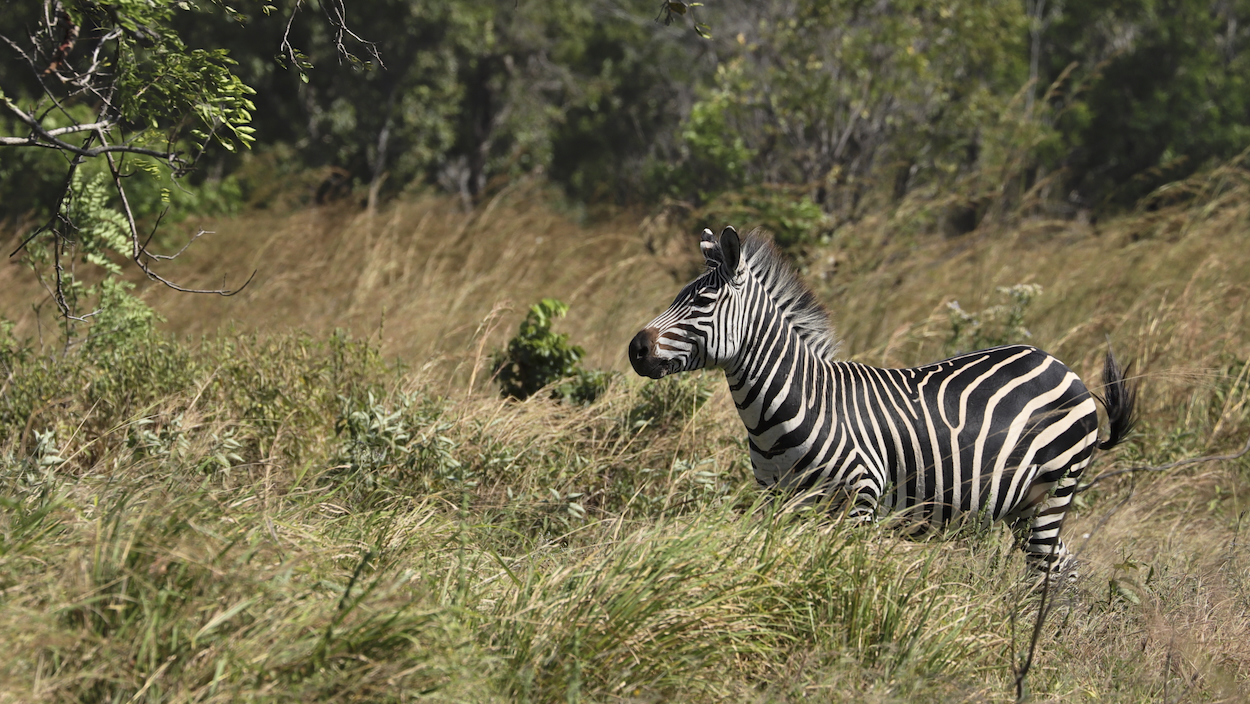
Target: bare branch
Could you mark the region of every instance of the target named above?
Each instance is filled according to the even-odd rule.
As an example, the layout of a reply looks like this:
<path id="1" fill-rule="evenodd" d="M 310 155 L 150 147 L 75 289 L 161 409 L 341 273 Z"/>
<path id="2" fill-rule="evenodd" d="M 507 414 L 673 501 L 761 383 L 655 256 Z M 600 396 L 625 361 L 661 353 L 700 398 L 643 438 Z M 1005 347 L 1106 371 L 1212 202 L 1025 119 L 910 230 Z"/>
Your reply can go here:
<path id="1" fill-rule="evenodd" d="M 215 234 L 214 232 L 201 229 L 189 239 L 187 243 L 181 247 L 178 251 L 171 255 L 162 255 L 153 253 L 147 250 L 145 242 L 144 255 L 153 260 L 162 261 L 171 261 L 182 255 L 197 239 L 206 234 Z"/>
<path id="2" fill-rule="evenodd" d="M 81 316 L 74 316 L 73 309 L 65 298 L 65 290 L 63 282 L 63 272 L 62 259 L 64 255 L 65 238 L 57 235 L 54 240 L 54 258 L 55 286 L 53 292 L 53 297 L 63 317 L 68 320 L 80 322 L 85 322 L 91 317 L 98 314 L 100 310 Z M 67 345 L 69 340 L 67 336 Z"/>
<path id="3" fill-rule="evenodd" d="M 57 221 L 62 219 L 62 207 L 71 191 L 73 177 L 79 165 L 84 161 L 84 157 L 76 156 L 70 162 L 69 168 L 59 198 L 51 216 L 47 222 L 34 230 L 9 256 L 14 257 L 25 248 L 38 236 L 44 232 L 53 231 L 56 238 L 61 236 L 55 233 L 54 225 Z M 83 149 L 95 139 L 96 133 L 90 133 L 83 142 Z"/>
<path id="4" fill-rule="evenodd" d="M 141 251 L 146 251 L 148 246 L 155 235 L 160 225 L 168 211 L 168 206 L 166 206 L 158 215 L 154 224 L 147 238 L 141 247 Z"/>
<path id="5" fill-rule="evenodd" d="M 279 48 L 288 58 L 293 66 L 299 69 L 298 54 L 289 40 L 289 35 L 299 10 L 300 0 L 296 0 L 295 6 L 287 22 Z"/>
<path id="6" fill-rule="evenodd" d="M 180 256 L 200 237 L 206 234 L 215 234 L 212 232 L 201 229 L 194 235 L 178 251 L 171 255 L 162 255 L 151 252 L 148 247 L 159 228 L 161 222 L 169 210 L 167 206 L 158 216 L 147 238 L 141 247 L 141 251 L 144 256 L 154 261 L 172 261 Z"/>
<path id="7" fill-rule="evenodd" d="M 36 64 L 36 58 L 31 56 L 18 45 L 6 36 L 0 34 L 0 40 L 9 46 L 16 54 L 22 58 L 43 92 L 53 106 L 69 119 L 76 122 L 76 120 L 62 104 L 60 100 L 48 86 L 44 76 L 39 70 Z M 37 128 L 41 127 L 41 120 L 35 120 L 39 123 L 33 126 Z M 92 76 L 84 75 L 84 80 Z M 6 97 L 5 102 L 9 102 Z M 34 43 L 34 37 L 31 42 Z"/>
<path id="8" fill-rule="evenodd" d="M 1141 472 L 1162 472 L 1194 464 L 1211 462 L 1236 460 L 1250 453 L 1250 436 L 1239 451 L 1231 454 L 1207 456 L 1183 459 L 1168 464 L 1157 466 L 1140 466 L 1105 472 L 1095 477 L 1088 483 L 1076 489 L 1073 494 L 1080 493 L 1088 490 L 1100 481 L 1119 475 Z"/>
<path id="9" fill-rule="evenodd" d="M 132 246 L 131 259 L 150 280 L 156 281 L 171 289 L 181 292 L 192 293 L 214 294 L 226 297 L 235 295 L 248 286 L 258 271 L 254 270 L 247 280 L 239 287 L 235 289 L 222 288 L 218 289 L 191 289 L 176 284 L 153 271 L 145 260 L 145 257 L 155 259 L 159 256 L 148 253 L 146 249 L 146 243 L 141 243 L 138 228 L 124 186 L 120 169 L 112 153 L 105 153 L 105 155 L 129 230 Z M 106 137 L 102 130 L 95 132 L 102 144 L 107 145 Z"/>
<path id="10" fill-rule="evenodd" d="M 357 65 L 361 61 L 344 45 L 344 35 L 366 48 L 370 62 L 376 63 L 381 69 L 385 67 L 376 43 L 364 39 L 351 30 L 347 25 L 343 0 L 327 0 L 320 3 L 324 16 L 335 32 L 334 44 L 341 63 L 344 58 Z M 307 59 L 291 44 L 289 36 L 296 17 L 299 13 L 302 0 L 296 0 L 279 45 L 279 50 L 296 70 L 301 70 L 307 65 Z"/>
<path id="11" fill-rule="evenodd" d="M 16 116 L 31 127 L 34 132 L 48 144 L 42 143 L 33 136 L 16 141 L 19 138 L 0 138 L 0 146 L 46 146 L 88 158 L 119 152 L 151 156 L 167 162 L 174 166 L 176 171 L 185 171 L 191 165 L 175 152 L 161 151 L 127 145 L 111 145 L 104 143 L 99 147 L 88 149 L 77 147 L 61 140 L 51 131 L 44 128 L 37 119 L 24 112 L 8 98 L 3 98 L 4 105 Z M 71 128 L 61 128 L 61 134 L 83 131 L 89 127 L 95 127 L 94 132 L 102 133 L 116 124 L 106 121 L 84 126 L 76 125 Z"/>
<path id="12" fill-rule="evenodd" d="M 16 53 L 30 64 L 33 66 L 33 61 L 23 48 L 15 42 L 8 38 L 6 35 L 0 34 L 0 41 L 6 44 Z"/>
<path id="13" fill-rule="evenodd" d="M 364 39 L 348 28 L 345 15 L 345 8 L 343 0 L 329 0 L 319 3 L 327 20 L 335 30 L 335 45 L 341 60 L 346 58 L 353 62 L 359 60 L 344 46 L 343 39 L 345 34 L 356 42 L 365 47 L 372 61 L 376 62 L 379 67 L 385 68 L 375 43 Z"/>
<path id="14" fill-rule="evenodd" d="M 44 131 L 48 136 L 55 137 L 65 134 L 102 129 L 107 130 L 112 128 L 115 123 L 108 121 L 85 124 L 78 124 Z M 41 144 L 33 137 L 0 137 L 0 146 L 46 146 L 52 148 L 61 148 L 57 144 Z"/>

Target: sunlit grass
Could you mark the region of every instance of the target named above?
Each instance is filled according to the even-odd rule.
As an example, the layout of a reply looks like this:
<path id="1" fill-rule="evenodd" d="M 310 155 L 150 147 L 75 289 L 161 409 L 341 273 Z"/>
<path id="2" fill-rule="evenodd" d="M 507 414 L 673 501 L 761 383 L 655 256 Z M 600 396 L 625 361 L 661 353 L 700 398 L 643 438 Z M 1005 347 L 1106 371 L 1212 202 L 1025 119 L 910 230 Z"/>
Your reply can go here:
<path id="1" fill-rule="evenodd" d="M 669 301 L 698 258 L 692 239 L 662 222 L 621 219 L 582 228 L 545 204 L 539 191 L 517 188 L 467 215 L 453 202 L 426 196 L 369 215 L 345 213 L 256 214 L 214 225 L 221 235 L 186 272 L 220 278 L 224 251 L 263 265 L 256 289 L 233 301 L 148 294 L 178 331 L 213 333 L 199 342 L 158 337 L 127 341 L 115 355 L 86 359 L 55 347 L 5 357 L 0 400 L 0 639 L 10 650 L 0 667 L 0 702 L 51 701 L 831 701 L 1011 701 L 1038 599 L 1011 534 L 1000 525 L 912 542 L 881 526 L 847 526 L 821 515 L 781 513 L 753 488 L 740 425 L 722 380 L 712 373 L 654 382 L 623 375 L 591 406 L 560 403 L 539 394 L 520 404 L 496 397 L 486 361 L 537 298 L 553 295 L 573 305 L 559 327 L 588 350 L 587 366 L 625 371 L 625 340 Z M 952 343 L 946 301 L 976 312 L 1000 302 L 995 287 L 1037 282 L 1043 289 L 1023 318 L 1033 342 L 1067 360 L 1094 388 L 1107 335 L 1143 380 L 1141 429 L 1123 448 L 1099 457 L 1090 473 L 1240 447 L 1250 429 L 1250 339 L 1245 331 L 1250 189 L 1219 171 L 1223 186 L 1152 210 L 1096 224 L 1026 220 L 951 240 L 917 233 L 904 238 L 886 216 L 845 227 L 830 246 L 803 254 L 806 276 L 821 291 L 855 359 L 907 365 L 939 358 Z M 1082 581 L 1057 596 L 1026 684 L 1033 701 L 1242 701 L 1250 692 L 1250 565 L 1244 533 L 1249 464 L 1243 461 L 1191 467 L 1171 475 L 1123 475 L 1081 495 L 1064 534 L 1082 559 Z M 8 296 L 4 294 L 22 333 L 37 339 L 36 326 Z"/>

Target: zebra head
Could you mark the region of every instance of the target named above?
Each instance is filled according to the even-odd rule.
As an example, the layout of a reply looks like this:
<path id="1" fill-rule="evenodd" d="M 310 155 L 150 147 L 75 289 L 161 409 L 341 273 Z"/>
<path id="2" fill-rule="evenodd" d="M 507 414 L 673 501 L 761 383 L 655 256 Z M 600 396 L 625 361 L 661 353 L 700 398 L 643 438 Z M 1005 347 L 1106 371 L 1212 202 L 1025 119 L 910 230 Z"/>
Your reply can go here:
<path id="1" fill-rule="evenodd" d="M 740 342 L 736 336 L 727 334 L 726 321 L 739 318 L 733 312 L 740 306 L 738 293 L 745 280 L 745 267 L 742 261 L 742 246 L 735 228 L 725 227 L 718 242 L 710 230 L 704 229 L 700 246 L 708 267 L 703 274 L 682 289 L 668 309 L 652 321 L 630 341 L 628 353 L 633 368 L 639 375 L 657 379 L 672 373 L 722 365 L 736 357 Z"/>

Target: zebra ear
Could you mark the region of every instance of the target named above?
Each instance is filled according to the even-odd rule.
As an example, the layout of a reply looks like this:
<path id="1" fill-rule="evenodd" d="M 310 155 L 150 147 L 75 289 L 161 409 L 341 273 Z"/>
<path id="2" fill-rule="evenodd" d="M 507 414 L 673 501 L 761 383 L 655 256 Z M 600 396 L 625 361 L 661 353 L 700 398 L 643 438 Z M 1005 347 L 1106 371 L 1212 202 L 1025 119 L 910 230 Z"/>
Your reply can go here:
<path id="1" fill-rule="evenodd" d="M 715 267 L 721 264 L 722 260 L 722 255 L 720 246 L 711 230 L 705 228 L 701 235 L 700 248 L 706 262 L 709 267 Z"/>
<path id="2" fill-rule="evenodd" d="M 733 227 L 728 226 L 721 232 L 720 245 L 723 255 L 723 262 L 730 272 L 736 272 L 739 264 L 741 252 L 741 246 L 738 234 Z"/>

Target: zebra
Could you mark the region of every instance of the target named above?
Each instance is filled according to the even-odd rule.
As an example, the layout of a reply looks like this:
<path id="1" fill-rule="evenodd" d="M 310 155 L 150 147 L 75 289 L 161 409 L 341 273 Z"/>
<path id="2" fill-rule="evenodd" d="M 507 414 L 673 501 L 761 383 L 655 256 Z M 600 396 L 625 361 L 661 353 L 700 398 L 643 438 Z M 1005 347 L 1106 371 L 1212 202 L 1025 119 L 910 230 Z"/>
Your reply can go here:
<path id="1" fill-rule="evenodd" d="M 708 269 L 681 290 L 670 307 L 637 333 L 627 348 L 632 367 L 641 376 L 657 379 L 673 373 L 704 368 L 722 368 L 747 434 L 754 477 L 761 487 L 816 497 L 862 522 L 895 512 L 920 530 L 974 517 L 1010 522 L 1021 533 L 1029 520 L 1027 540 L 1021 535 L 1027 565 L 1046 575 L 1075 577 L 1075 561 L 1059 534 L 1075 489 L 1096 448 L 1103 451 L 1118 445 L 1134 427 L 1136 391 L 1110 350 L 1105 356 L 1103 405 L 1109 418 L 1109 438 L 1100 442 L 1094 397 L 1075 373 L 1053 356 L 1029 345 L 1009 345 L 971 352 L 916 368 L 888 369 L 834 359 L 838 345 L 824 308 L 769 241 L 755 231 L 742 238 L 729 226 L 718 239 L 707 229 L 699 243 Z"/>

